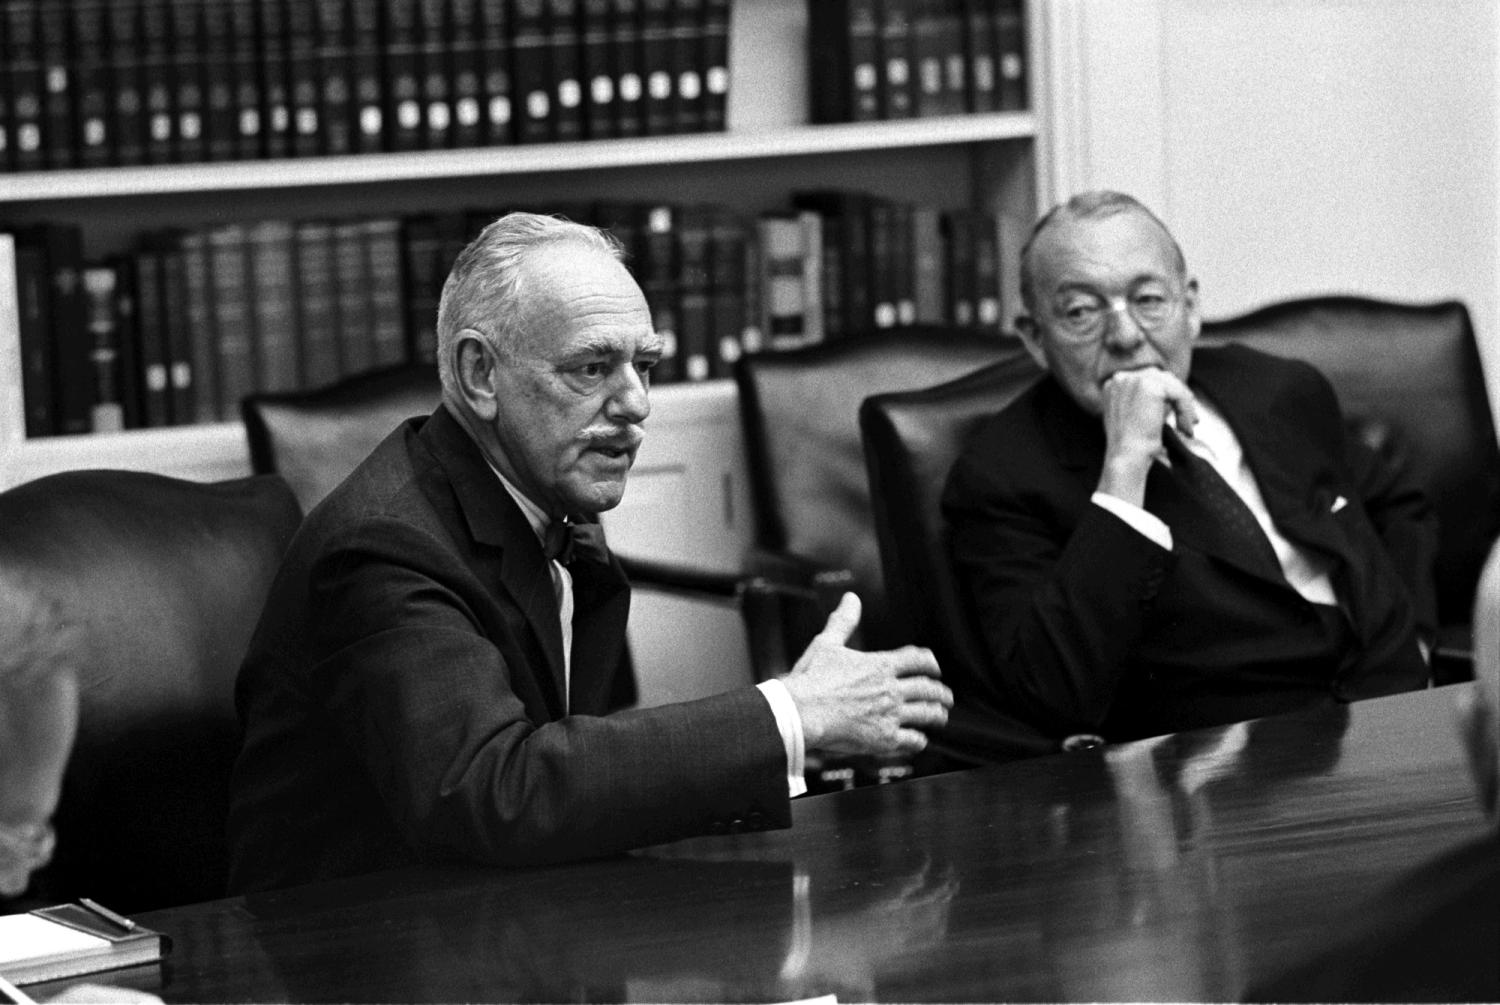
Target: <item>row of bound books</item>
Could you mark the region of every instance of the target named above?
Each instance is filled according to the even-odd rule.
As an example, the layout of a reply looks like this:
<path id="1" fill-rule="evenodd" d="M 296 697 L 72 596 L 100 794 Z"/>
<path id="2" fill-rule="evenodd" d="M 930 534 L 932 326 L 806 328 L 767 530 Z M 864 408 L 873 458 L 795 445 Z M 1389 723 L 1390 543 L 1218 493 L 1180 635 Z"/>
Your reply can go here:
<path id="1" fill-rule="evenodd" d="M 315 156 L 621 137 L 723 130 L 727 103 L 730 0 L 0 0 L 0 171 Z"/>
<path id="2" fill-rule="evenodd" d="M 820 123 L 880 120 L 1025 109 L 1028 103 L 1023 1 L 1019 0 L 808 0 L 812 121 Z"/>
<path id="3" fill-rule="evenodd" d="M 0 230 L 0 357 L 17 361 L 3 396 L 23 402 L 25 436 L 34 437 L 234 420 L 243 397 L 255 392 L 320 387 L 375 368 L 435 360 L 437 307 L 443 283 L 458 253 L 499 211 L 470 210 L 397 218 L 266 220 L 143 233 L 129 251 L 101 260 L 86 259 L 78 225 L 45 222 Z M 722 379 L 743 352 L 794 348 L 896 325 L 928 322 L 999 328 L 998 258 L 993 217 L 971 212 L 943 211 L 852 191 L 794 193 L 795 210 L 751 219 L 718 205 L 626 202 L 540 208 L 610 229 L 620 240 L 667 347 L 652 383 Z"/>

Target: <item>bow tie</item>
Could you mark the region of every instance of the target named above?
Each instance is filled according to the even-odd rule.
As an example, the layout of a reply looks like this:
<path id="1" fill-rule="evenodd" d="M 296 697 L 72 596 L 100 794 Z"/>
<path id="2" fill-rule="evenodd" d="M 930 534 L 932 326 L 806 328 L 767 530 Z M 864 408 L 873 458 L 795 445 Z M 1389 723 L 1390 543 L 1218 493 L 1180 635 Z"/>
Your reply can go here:
<path id="1" fill-rule="evenodd" d="M 601 525 L 596 522 L 574 523 L 568 520 L 554 520 L 546 529 L 544 541 L 544 553 L 547 559 L 556 561 L 568 566 L 575 558 L 582 558 L 603 564 L 608 562 L 607 550 Z"/>

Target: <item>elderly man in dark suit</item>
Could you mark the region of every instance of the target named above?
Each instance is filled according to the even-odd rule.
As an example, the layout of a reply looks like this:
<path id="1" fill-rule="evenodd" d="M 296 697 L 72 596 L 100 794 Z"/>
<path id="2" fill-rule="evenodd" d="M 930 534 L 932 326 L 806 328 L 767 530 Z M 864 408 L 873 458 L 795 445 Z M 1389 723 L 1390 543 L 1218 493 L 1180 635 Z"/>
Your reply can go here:
<path id="1" fill-rule="evenodd" d="M 1200 328 L 1197 285 L 1168 229 L 1138 201 L 1117 192 L 1078 195 L 1040 219 L 1023 251 L 1020 334 L 1049 375 L 978 428 L 951 472 L 943 500 L 955 566 L 985 639 L 991 663 L 986 693 L 959 698 L 1005 709 L 1059 735 L 1093 731 L 1111 741 L 1254 717 L 1319 702 L 1347 701 L 1426 685 L 1426 646 L 1436 623 L 1431 566 L 1436 544 L 1435 520 L 1420 490 L 1349 437 L 1332 387 L 1313 367 L 1237 347 L 1193 350 Z"/>
<path id="2" fill-rule="evenodd" d="M 859 619 L 859 602 L 850 594 L 787 677 L 689 703 L 608 714 L 630 689 L 621 667 L 630 589 L 591 520 L 619 502 L 649 414 L 649 372 L 663 351 L 644 298 L 607 233 L 549 217 L 514 212 L 491 225 L 458 258 L 442 292 L 438 321 L 442 405 L 429 417 L 404 423 L 308 517 L 285 559 L 239 677 L 237 699 L 247 735 L 236 771 L 231 811 L 232 889 L 246 891 L 424 861 L 453 860 L 512 865 L 577 859 L 708 832 L 788 826 L 807 748 L 885 755 L 920 750 L 926 729 L 943 724 L 951 699 L 927 650 L 859 653 L 843 645 Z"/>

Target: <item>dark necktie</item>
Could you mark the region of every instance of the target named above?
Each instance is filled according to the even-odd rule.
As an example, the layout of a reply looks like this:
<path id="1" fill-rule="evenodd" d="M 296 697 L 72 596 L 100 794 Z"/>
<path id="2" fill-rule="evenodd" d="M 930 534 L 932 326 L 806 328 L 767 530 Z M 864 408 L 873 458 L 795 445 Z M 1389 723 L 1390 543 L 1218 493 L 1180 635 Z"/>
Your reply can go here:
<path id="1" fill-rule="evenodd" d="M 1171 473 L 1178 486 L 1207 512 L 1215 525 L 1202 529 L 1238 547 L 1241 552 L 1261 564 L 1265 573 L 1275 578 L 1283 578 L 1280 561 L 1263 529 L 1248 506 L 1212 465 L 1190 449 L 1176 430 L 1169 426 L 1163 428 L 1162 441 L 1171 464 Z"/>
<path id="2" fill-rule="evenodd" d="M 603 564 L 607 562 L 607 550 L 601 525 L 596 522 L 575 523 L 570 520 L 554 520 L 546 529 L 544 541 L 544 554 L 550 560 L 555 560 L 566 566 L 570 564 L 578 557 Z"/>

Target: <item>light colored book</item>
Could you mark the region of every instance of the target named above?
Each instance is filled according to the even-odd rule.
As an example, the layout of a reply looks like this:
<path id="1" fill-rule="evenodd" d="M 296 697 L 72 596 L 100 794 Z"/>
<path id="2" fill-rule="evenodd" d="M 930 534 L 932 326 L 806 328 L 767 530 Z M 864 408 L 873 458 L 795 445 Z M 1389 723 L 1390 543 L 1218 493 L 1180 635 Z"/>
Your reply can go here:
<path id="1" fill-rule="evenodd" d="M 28 913 L 0 916 L 0 974 L 13 983 L 21 985 L 85 975 L 159 960 L 169 948 L 169 940 L 160 933 L 140 926 L 116 915 L 107 915 L 78 904 L 62 904 Z"/>

